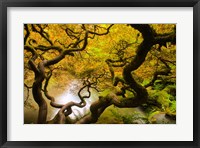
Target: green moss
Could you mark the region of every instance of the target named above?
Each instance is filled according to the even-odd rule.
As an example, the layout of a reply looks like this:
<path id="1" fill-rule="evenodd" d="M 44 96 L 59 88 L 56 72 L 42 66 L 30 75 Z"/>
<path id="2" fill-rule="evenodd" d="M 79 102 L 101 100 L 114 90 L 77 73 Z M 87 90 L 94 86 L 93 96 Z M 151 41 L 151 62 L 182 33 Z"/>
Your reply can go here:
<path id="1" fill-rule="evenodd" d="M 120 108 L 114 107 L 113 105 L 109 107 L 102 113 L 102 114 L 99 118 L 97 123 L 100 124 L 143 124 L 148 123 L 148 121 L 147 117 L 140 112 L 136 111 L 136 109 L 132 108 Z"/>
<path id="2" fill-rule="evenodd" d="M 163 80 L 156 80 L 154 83 L 153 89 L 154 88 L 156 90 L 161 90 L 165 88 L 165 82 L 164 84 Z"/>
<path id="3" fill-rule="evenodd" d="M 164 91 L 165 91 L 172 96 L 170 99 L 173 100 L 177 99 L 176 98 L 176 85 L 175 84 L 173 85 L 169 85 L 166 87 L 165 87 Z"/>
<path id="4" fill-rule="evenodd" d="M 115 108 L 112 104 L 112 106 L 110 106 L 107 108 L 106 109 L 99 118 L 97 122 L 95 123 L 100 124 L 120 124 L 121 123 L 122 125 L 123 121 L 117 116 L 113 115 L 113 110 L 116 110 L 116 106 Z"/>
<path id="5" fill-rule="evenodd" d="M 171 116 L 176 116 L 176 101 L 172 101 L 170 104 L 170 106 L 166 109 L 166 113 Z"/>
<path id="6" fill-rule="evenodd" d="M 169 107 L 171 112 L 176 112 L 176 101 L 172 101 Z"/>
<path id="7" fill-rule="evenodd" d="M 99 93 L 99 97 L 100 96 L 104 98 L 105 97 L 113 91 L 110 89 L 105 89 L 105 90 Z"/>
<path id="8" fill-rule="evenodd" d="M 144 81 L 142 83 L 143 86 L 147 85 L 150 81 L 149 79 L 144 79 Z"/>
<path id="9" fill-rule="evenodd" d="M 135 96 L 134 95 L 133 92 L 127 91 L 126 92 L 126 96 L 127 98 L 131 98 Z"/>
<path id="10" fill-rule="evenodd" d="M 152 94 L 150 94 L 150 100 L 155 100 L 159 106 L 160 105 L 162 108 L 166 108 L 170 106 L 169 105 L 171 101 L 170 102 L 171 95 L 167 93 L 167 92 L 163 90 L 164 91 L 158 91 Z"/>
<path id="11" fill-rule="evenodd" d="M 160 90 L 154 90 L 150 89 L 148 90 L 149 96 L 149 98 L 146 104 L 143 104 L 142 107 L 147 115 L 149 120 L 150 122 L 154 122 L 153 120 L 151 121 L 150 119 L 156 114 L 160 112 L 165 113 L 169 115 L 175 116 L 176 114 L 176 95 L 175 97 L 176 91 L 176 86 L 174 85 L 169 85 L 164 88 L 166 89 Z"/>
<path id="12" fill-rule="evenodd" d="M 155 117 L 155 115 L 160 113 L 160 111 L 156 111 L 151 113 L 150 113 L 148 117 L 148 120 L 151 121 L 153 117 L 154 115 Z"/>

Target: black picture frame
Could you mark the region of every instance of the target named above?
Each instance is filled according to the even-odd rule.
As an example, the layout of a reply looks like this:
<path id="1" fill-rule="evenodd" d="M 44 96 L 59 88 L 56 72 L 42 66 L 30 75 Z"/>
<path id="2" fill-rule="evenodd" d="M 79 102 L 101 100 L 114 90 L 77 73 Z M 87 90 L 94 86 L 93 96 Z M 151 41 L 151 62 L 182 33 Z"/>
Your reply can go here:
<path id="1" fill-rule="evenodd" d="M 12 147 L 16 148 L 27 147 L 71 147 L 75 148 L 82 147 L 90 147 L 94 148 L 99 147 L 139 147 L 143 148 L 148 147 L 158 148 L 163 147 L 176 148 L 180 147 L 189 148 L 195 148 L 200 147 L 200 127 L 199 129 L 200 121 L 200 110 L 199 91 L 200 79 L 199 81 L 200 70 L 199 65 L 200 67 L 200 54 L 199 50 L 200 44 L 200 4 L 199 0 L 95 0 L 97 1 L 89 0 L 26 0 L 4 0 L 0 2 L 0 15 L 1 19 L 0 28 L 0 77 L 0 146 L 7 148 Z M 60 142 L 56 141 L 7 141 L 7 90 L 7 27 L 7 7 L 193 7 L 193 58 L 193 108 L 193 141 L 129 141 L 90 141 L 84 141 L 86 142 L 78 141 L 64 141 Z"/>

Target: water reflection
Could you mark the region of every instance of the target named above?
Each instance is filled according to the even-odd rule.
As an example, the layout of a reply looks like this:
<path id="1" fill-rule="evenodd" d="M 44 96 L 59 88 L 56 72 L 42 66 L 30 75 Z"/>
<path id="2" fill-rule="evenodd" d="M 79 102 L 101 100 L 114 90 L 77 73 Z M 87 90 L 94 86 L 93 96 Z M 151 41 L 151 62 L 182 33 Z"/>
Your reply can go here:
<path id="1" fill-rule="evenodd" d="M 81 84 L 79 81 L 75 80 L 69 85 L 64 93 L 57 97 L 56 98 L 56 102 L 60 104 L 66 104 L 66 103 L 71 101 L 80 103 L 80 99 L 77 94 L 77 93 L 80 88 L 78 87 L 82 85 Z M 73 113 L 69 115 L 70 118 L 74 120 L 77 119 L 77 120 L 84 116 L 85 115 L 89 113 L 89 108 L 92 102 L 96 101 L 98 99 L 97 94 L 97 92 L 93 90 L 91 90 L 91 97 L 86 99 L 86 106 L 82 108 L 81 108 L 74 106 L 72 108 Z M 55 108 L 54 107 L 53 112 L 51 118 L 54 118 L 57 113 L 60 110 Z M 85 90 L 83 90 L 81 94 L 86 95 L 89 93 Z"/>

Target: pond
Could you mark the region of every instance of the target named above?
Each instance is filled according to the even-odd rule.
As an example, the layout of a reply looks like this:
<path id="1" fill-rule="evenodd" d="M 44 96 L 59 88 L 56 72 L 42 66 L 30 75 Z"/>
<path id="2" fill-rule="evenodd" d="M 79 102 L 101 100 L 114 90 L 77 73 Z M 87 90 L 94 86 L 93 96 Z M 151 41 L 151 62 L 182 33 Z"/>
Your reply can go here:
<path id="1" fill-rule="evenodd" d="M 56 97 L 56 102 L 60 104 L 66 104 L 66 103 L 71 101 L 79 103 L 80 101 L 80 99 L 77 94 L 79 90 L 81 85 L 82 85 L 80 81 L 78 80 L 73 80 L 66 88 L 66 90 L 60 95 Z M 92 102 L 96 101 L 98 98 L 97 92 L 95 90 L 91 90 L 91 97 L 85 99 L 86 103 L 86 106 L 82 108 L 81 108 L 74 106 L 72 108 L 73 113 L 69 115 L 70 118 L 74 120 L 77 119 L 79 119 L 85 115 L 89 113 L 89 108 Z M 52 112 L 50 118 L 50 119 L 54 118 L 57 113 L 59 110 L 60 109 L 53 108 L 51 112 Z M 84 90 L 80 93 L 83 95 L 87 95 L 89 93 L 85 90 Z"/>

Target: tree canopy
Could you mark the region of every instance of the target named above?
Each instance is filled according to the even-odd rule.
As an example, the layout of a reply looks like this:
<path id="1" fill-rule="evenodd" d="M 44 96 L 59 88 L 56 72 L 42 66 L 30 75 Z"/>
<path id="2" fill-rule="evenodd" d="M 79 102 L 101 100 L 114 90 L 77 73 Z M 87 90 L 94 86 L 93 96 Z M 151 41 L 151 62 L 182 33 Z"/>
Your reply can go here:
<path id="1" fill-rule="evenodd" d="M 70 124 L 74 123 L 78 124 L 95 123 L 163 123 L 175 123 L 176 119 L 176 24 L 24 24 L 24 95 L 25 123 L 52 124 Z M 61 101 L 59 95 L 65 92 L 67 88 L 73 96 L 69 96 L 65 95 L 64 97 L 71 97 L 70 100 Z M 37 121 L 26 121 L 35 112 L 37 117 Z M 80 112 L 79 108 L 86 109 L 86 105 L 89 109 L 80 115 L 74 112 Z M 73 113 L 76 118 L 70 118 Z M 51 111 L 56 109 L 55 114 Z"/>

